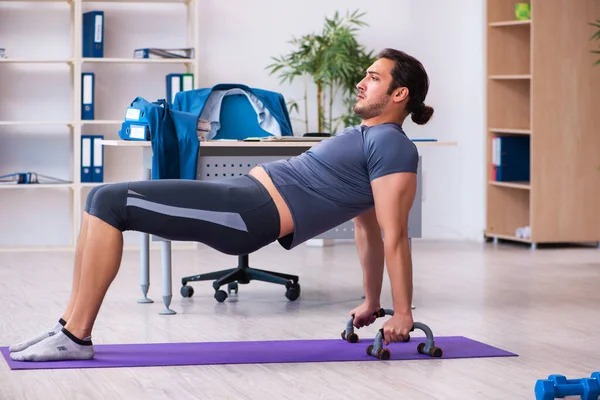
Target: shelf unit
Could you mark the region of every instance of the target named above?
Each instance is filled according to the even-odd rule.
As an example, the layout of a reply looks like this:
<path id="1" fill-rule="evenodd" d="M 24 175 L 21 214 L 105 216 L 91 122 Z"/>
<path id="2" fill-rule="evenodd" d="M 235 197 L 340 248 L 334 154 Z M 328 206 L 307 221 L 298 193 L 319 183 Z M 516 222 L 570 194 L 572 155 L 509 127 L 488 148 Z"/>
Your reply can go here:
<path id="1" fill-rule="evenodd" d="M 0 206 L 12 208 L 11 213 L 32 215 L 28 218 L 39 218 L 36 228 L 44 229 L 44 214 L 56 212 L 65 213 L 70 217 L 68 228 L 69 243 L 24 245 L 0 242 L 0 251 L 43 250 L 75 250 L 85 198 L 90 189 L 102 183 L 85 183 L 80 180 L 81 135 L 86 133 L 86 129 L 109 129 L 111 139 L 117 138 L 122 119 L 81 120 L 81 101 L 82 95 L 81 74 L 96 64 L 116 69 L 111 74 L 120 76 L 129 74 L 128 64 L 139 73 L 141 67 L 154 68 L 176 66 L 194 75 L 194 87 L 198 89 L 199 65 L 199 0 L 7 0 L 0 0 L 0 13 L 4 6 L 12 7 L 12 12 L 24 12 L 37 8 L 40 3 L 55 3 L 68 8 L 70 25 L 69 35 L 70 55 L 60 58 L 11 56 L 11 49 L 7 48 L 8 58 L 0 60 L 0 73 L 17 65 L 66 65 L 69 71 L 70 86 L 69 112 L 69 120 L 59 120 L 11 118 L 5 114 L 0 117 L 0 147 L 6 129 L 26 130 L 34 126 L 37 130 L 62 126 L 68 129 L 70 148 L 68 171 L 70 183 L 57 183 L 0 185 Z M 130 8 L 144 9 L 150 4 L 161 7 L 176 8 L 178 12 L 185 15 L 185 21 L 181 21 L 177 28 L 185 31 L 185 43 L 181 40 L 174 41 L 168 46 L 157 46 L 150 42 L 134 47 L 194 47 L 196 57 L 189 59 L 133 59 L 134 46 L 130 50 L 131 57 L 114 57 L 115 52 L 107 47 L 108 20 L 117 13 L 120 19 Z M 104 29 L 104 58 L 82 57 L 82 13 L 92 10 L 105 10 Z M 56 196 L 57 191 L 66 192 L 69 199 L 64 205 L 68 210 L 55 204 L 52 209 L 35 211 L 23 209 L 19 199 L 14 201 L 14 195 L 23 196 L 23 203 L 30 201 L 32 192 L 37 200 Z M 109 98 L 124 115 L 127 107 L 137 95 Z M 18 172 L 34 172 L 50 176 L 40 169 L 15 171 L 10 163 L 0 161 L 0 175 Z M 155 93 L 162 93 L 162 98 L 166 97 L 165 77 L 152 83 Z M 112 178 L 107 180 L 107 161 L 105 148 L 105 181 L 119 181 L 122 176 L 117 170 L 108 175 Z M 97 73 L 95 104 L 106 100 L 98 97 L 99 79 Z M 129 163 L 140 173 L 136 175 L 141 178 L 141 165 L 134 160 Z M 19 227 L 14 221 L 2 227 L 8 230 Z M 111 91 L 110 82 L 101 82 L 106 91 Z M 29 228 L 24 228 L 16 234 L 26 235 Z M 108 118 L 121 118 L 119 114 L 112 113 Z M 164 36 L 170 35 L 170 27 L 166 27 Z M 131 29 L 118 34 L 130 34 L 135 31 Z M 119 154 L 114 157 L 127 158 L 127 154 Z M 12 196 L 10 204 L 2 200 Z M 118 23 L 112 23 L 111 28 L 119 28 Z M 138 15 L 134 12 L 125 18 Z M 53 230 L 47 227 L 50 236 Z M 21 8 L 15 11 L 15 5 Z M 157 98 L 148 98 L 151 102 Z M 3 96 L 4 102 L 9 97 Z"/>
<path id="2" fill-rule="evenodd" d="M 600 16 L 600 2 L 593 0 L 581 0 L 574 6 L 560 0 L 531 0 L 531 20 L 516 20 L 514 0 L 487 0 L 487 111 L 486 148 L 486 223 L 485 236 L 496 241 L 500 239 L 528 243 L 534 248 L 540 243 L 569 243 L 600 242 L 600 101 L 600 67 L 594 67 L 593 44 L 590 40 L 594 29 L 588 24 Z M 511 136 L 528 137 L 530 146 L 530 182 L 499 182 L 494 179 L 492 141 L 495 136 Z M 529 227 L 530 235 L 524 238 L 516 236 L 518 227 Z"/>

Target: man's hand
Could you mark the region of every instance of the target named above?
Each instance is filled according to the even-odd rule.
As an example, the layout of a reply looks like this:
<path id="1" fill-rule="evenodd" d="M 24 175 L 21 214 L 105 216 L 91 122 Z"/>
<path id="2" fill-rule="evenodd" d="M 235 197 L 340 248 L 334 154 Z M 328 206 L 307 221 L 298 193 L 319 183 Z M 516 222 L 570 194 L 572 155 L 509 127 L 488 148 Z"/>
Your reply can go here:
<path id="1" fill-rule="evenodd" d="M 368 326 L 375 322 L 376 318 L 375 313 L 382 308 L 378 305 L 372 304 L 368 304 L 366 301 L 362 304 L 351 311 L 350 314 L 354 316 L 353 323 L 354 327 L 359 328 L 364 326 Z"/>
<path id="2" fill-rule="evenodd" d="M 395 313 L 389 320 L 384 323 L 383 328 L 384 343 L 387 345 L 391 342 L 400 342 L 405 340 L 409 335 L 409 333 L 413 327 L 414 323 L 412 313 L 402 314 Z"/>

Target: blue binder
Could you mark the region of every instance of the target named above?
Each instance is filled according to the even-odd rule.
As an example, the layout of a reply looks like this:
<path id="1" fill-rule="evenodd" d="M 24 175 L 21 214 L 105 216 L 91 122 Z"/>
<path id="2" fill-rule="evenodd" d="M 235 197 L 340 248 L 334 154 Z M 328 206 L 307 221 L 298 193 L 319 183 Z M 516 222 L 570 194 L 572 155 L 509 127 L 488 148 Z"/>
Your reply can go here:
<path id="1" fill-rule="evenodd" d="M 530 182 L 530 138 L 527 136 L 500 136 L 494 138 L 493 155 L 495 174 L 495 180 L 502 182 L 514 181 Z"/>
<path id="2" fill-rule="evenodd" d="M 173 105 L 175 97 L 177 93 L 181 92 L 182 84 L 182 74 L 174 73 L 166 75 L 166 100 L 169 105 Z"/>
<path id="3" fill-rule="evenodd" d="M 148 124 L 144 122 L 130 121 L 127 120 L 122 123 L 121 128 L 118 133 L 120 138 L 123 140 L 138 141 L 151 141 L 150 132 Z"/>
<path id="4" fill-rule="evenodd" d="M 145 110 L 129 106 L 127 109 L 124 121 L 121 125 L 121 128 L 118 133 L 120 138 L 124 140 L 145 141 L 150 141 L 150 135 L 149 122 Z"/>
<path id="5" fill-rule="evenodd" d="M 103 146 L 100 142 L 105 137 L 102 135 L 92 135 L 92 182 L 97 182 L 95 183 L 103 182 L 103 167 L 104 157 Z"/>
<path id="6" fill-rule="evenodd" d="M 104 52 L 104 11 L 91 11 L 83 13 L 82 30 L 82 53 L 83 57 L 103 58 Z"/>
<path id="7" fill-rule="evenodd" d="M 93 182 L 92 175 L 93 146 L 93 135 L 81 135 L 81 182 L 86 183 Z"/>
<path id="8" fill-rule="evenodd" d="M 81 89 L 82 87 L 81 110 L 81 120 L 94 120 L 94 107 L 95 85 L 95 73 L 85 72 L 82 74 Z"/>

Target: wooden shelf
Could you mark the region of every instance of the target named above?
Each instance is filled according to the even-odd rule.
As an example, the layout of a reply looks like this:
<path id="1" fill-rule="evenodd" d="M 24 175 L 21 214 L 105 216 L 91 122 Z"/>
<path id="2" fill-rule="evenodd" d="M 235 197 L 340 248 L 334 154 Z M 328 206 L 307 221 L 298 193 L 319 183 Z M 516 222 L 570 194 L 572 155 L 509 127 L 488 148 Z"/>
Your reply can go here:
<path id="1" fill-rule="evenodd" d="M 488 39 L 487 37 L 488 72 L 490 79 L 531 79 L 531 24 L 514 24 L 509 28 L 500 29 L 496 28 L 489 28 L 487 31 Z"/>
<path id="2" fill-rule="evenodd" d="M 531 186 L 529 182 L 511 182 L 493 181 L 489 181 L 489 184 L 494 186 L 512 188 L 517 189 L 530 190 Z"/>
<path id="3" fill-rule="evenodd" d="M 89 58 L 82 58 L 82 63 L 101 63 L 124 64 L 190 64 L 194 63 L 194 59 L 184 59 L 180 58 L 168 59 L 148 59 L 126 58 L 96 58 L 93 57 Z"/>
<path id="4" fill-rule="evenodd" d="M 52 184 L 48 183 L 36 184 L 23 184 L 1 183 L 0 181 L 0 190 L 6 189 L 4 190 L 24 189 L 28 190 L 35 189 L 63 189 L 65 188 L 72 189 L 76 186 L 73 184 L 60 183 Z"/>
<path id="5" fill-rule="evenodd" d="M 123 120 L 81 120 L 81 124 L 84 125 L 121 125 L 123 122 Z"/>
<path id="6" fill-rule="evenodd" d="M 0 64 L 4 63 L 7 64 L 18 64 L 16 63 L 23 64 L 73 64 L 74 60 L 72 59 L 37 59 L 15 58 L 0 58 Z M 40 1 L 47 1 L 45 0 L 37 0 Z"/>
<path id="7" fill-rule="evenodd" d="M 496 128 L 488 128 L 489 132 L 496 134 L 513 135 L 531 135 L 531 130 L 527 129 L 516 129 Z"/>
<path id="8" fill-rule="evenodd" d="M 565 7 L 562 0 L 530 0 L 532 20 L 515 21 L 515 2 L 511 0 L 487 0 L 487 96 L 486 165 L 488 181 L 486 188 L 486 235 L 495 238 L 527 243 L 534 247 L 539 243 L 576 243 L 600 241 L 600 208 L 597 203 L 600 196 L 600 182 L 598 176 L 600 137 L 596 132 L 600 124 L 600 92 L 594 89 L 600 86 L 600 78 L 588 45 L 590 35 L 589 26 L 580 22 L 588 20 L 590 15 L 600 15 L 600 3 L 596 0 L 581 0 L 576 7 Z M 491 179 L 494 166 L 493 141 L 496 136 L 529 135 L 529 182 L 497 182 Z M 516 237 L 516 229 L 526 226 L 531 228 L 531 237 L 526 239 Z"/>
<path id="9" fill-rule="evenodd" d="M 489 126 L 500 126 L 513 131 L 529 131 L 531 126 L 531 97 L 530 93 L 531 89 L 530 80 L 495 80 L 488 82 L 488 96 L 487 117 Z"/>
<path id="10" fill-rule="evenodd" d="M 91 188 L 105 184 L 110 183 L 108 182 L 83 182 L 81 183 L 80 184 L 81 188 Z"/>
<path id="11" fill-rule="evenodd" d="M 506 20 L 508 21 L 503 21 L 493 22 L 489 23 L 488 26 L 493 27 L 498 27 L 519 26 L 524 26 L 531 25 L 532 21 L 530 20 Z"/>
<path id="12" fill-rule="evenodd" d="M 176 4 L 188 4 L 193 0 L 82 0 L 82 3 L 131 3 L 136 4 L 153 3 Z M 43 0 L 48 1 L 50 0 Z"/>
<path id="13" fill-rule="evenodd" d="M 31 121 L 27 121 L 23 120 L 19 121 L 0 121 L 0 126 L 11 126 L 34 125 L 64 125 L 71 126 L 75 125 L 73 121 L 34 121 L 36 120 Z"/>
<path id="14" fill-rule="evenodd" d="M 127 106 L 135 96 L 142 95 L 128 90 L 129 81 L 137 76 L 135 70 L 140 68 L 164 70 L 164 74 L 171 72 L 183 72 L 194 74 L 194 89 L 202 82 L 200 56 L 201 43 L 200 24 L 200 9 L 205 7 L 197 0 L 0 0 L 7 7 L 19 6 L 26 13 L 46 4 L 54 3 L 67 9 L 64 21 L 70 28 L 52 27 L 52 32 L 44 32 L 34 24 L 30 27 L 35 35 L 61 35 L 57 40 L 64 44 L 69 51 L 55 54 L 51 52 L 8 52 L 8 58 L 0 58 L 0 73 L 5 80 L 20 79 L 23 84 L 32 84 L 29 78 L 20 76 L 21 69 L 48 75 L 38 78 L 44 87 L 40 90 L 27 87 L 23 95 L 32 98 L 38 103 L 59 101 L 58 109 L 67 113 L 53 113 L 43 116 L 32 115 L 30 121 L 8 109 L 0 118 L 0 136 L 7 146 L 14 146 L 19 153 L 0 159 L 0 168 L 9 171 L 18 170 L 17 165 L 26 164 L 36 157 L 36 152 L 20 152 L 20 148 L 27 149 L 31 145 L 39 145 L 35 150 L 44 155 L 44 159 L 37 159 L 34 171 L 44 171 L 55 166 L 49 155 L 56 153 L 61 159 L 59 167 L 71 176 L 74 183 L 53 182 L 40 176 L 41 184 L 0 183 L 0 196 L 4 201 L 5 216 L 18 219 L 20 208 L 27 206 L 34 219 L 49 214 L 61 219 L 58 235 L 69 241 L 58 246 L 42 246 L 50 235 L 55 235 L 56 227 L 43 225 L 44 232 L 39 232 L 31 246 L 20 238 L 14 244 L 0 243 L 0 251 L 6 246 L 22 251 L 34 248 L 54 249 L 62 246 L 71 251 L 75 249 L 85 198 L 84 193 L 103 183 L 79 183 L 81 167 L 81 136 L 89 132 L 104 134 L 107 139 L 117 137 Z M 108 6 L 107 13 L 118 13 L 116 20 L 107 15 L 105 21 L 105 31 L 113 31 L 106 21 L 129 20 L 137 18 L 139 8 L 156 5 L 169 14 L 167 20 L 178 19 L 177 25 L 181 31 L 169 38 L 171 43 L 168 47 L 189 47 L 196 48 L 194 58 L 152 59 L 133 58 L 133 46 L 130 51 L 107 54 L 106 49 L 102 58 L 84 57 L 82 42 L 83 33 L 82 14 L 91 9 L 102 10 Z M 103 114 L 107 119 L 81 120 L 82 78 L 80 74 L 88 69 L 97 73 L 95 96 L 96 111 L 114 108 L 115 104 L 121 104 L 123 116 L 117 111 Z M 116 182 L 131 179 L 131 169 L 140 169 L 141 157 L 116 158 L 107 150 L 104 159 L 104 178 L 106 182 Z M 165 88 L 164 80 L 153 80 L 146 85 L 147 96 L 164 97 Z M 153 30 L 159 35 L 171 35 L 172 25 L 158 24 Z M 19 196 L 35 199 L 43 207 L 32 207 L 20 202 Z M 114 30 L 115 35 L 137 35 L 141 34 L 126 28 Z M 16 224 L 14 235 L 26 236 L 30 233 Z M 54 197 L 69 198 L 66 202 L 45 201 Z M 8 100 L 11 95 L 8 88 L 0 91 Z M 43 138 L 41 142 L 32 137 L 33 132 Z M 111 39 L 105 36 L 106 44 L 110 44 Z M 61 220 L 68 215 L 70 222 Z M 45 145 L 49 149 L 44 153 Z"/>
<path id="15" fill-rule="evenodd" d="M 527 74 L 505 74 L 501 75 L 489 75 L 488 78 L 492 80 L 529 80 L 531 79 L 531 75 Z"/>

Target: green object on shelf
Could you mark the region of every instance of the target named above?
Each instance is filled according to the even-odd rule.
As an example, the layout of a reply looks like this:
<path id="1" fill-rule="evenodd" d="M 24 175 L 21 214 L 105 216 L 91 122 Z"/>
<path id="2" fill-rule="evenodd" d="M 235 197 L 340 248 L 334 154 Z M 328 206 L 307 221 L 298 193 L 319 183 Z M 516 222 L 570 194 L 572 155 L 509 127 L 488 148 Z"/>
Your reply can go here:
<path id="1" fill-rule="evenodd" d="M 530 18 L 531 11 L 531 7 L 529 3 L 516 3 L 515 6 L 515 15 L 518 21 L 519 20 L 529 20 Z"/>

